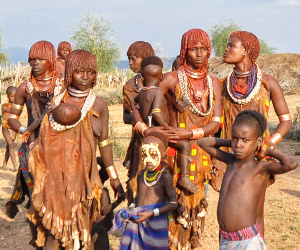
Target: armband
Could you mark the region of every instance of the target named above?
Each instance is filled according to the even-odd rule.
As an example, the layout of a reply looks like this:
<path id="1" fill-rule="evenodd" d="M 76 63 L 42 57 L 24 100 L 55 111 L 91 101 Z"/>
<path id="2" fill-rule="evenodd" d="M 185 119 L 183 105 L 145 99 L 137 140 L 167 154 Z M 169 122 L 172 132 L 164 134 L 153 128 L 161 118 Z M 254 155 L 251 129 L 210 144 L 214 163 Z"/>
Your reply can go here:
<path id="1" fill-rule="evenodd" d="M 106 170 L 108 175 L 111 180 L 117 179 L 118 177 L 118 175 L 115 167 L 113 165 L 106 168 Z"/>
<path id="2" fill-rule="evenodd" d="M 154 217 L 156 217 L 160 215 L 159 208 L 155 208 L 154 207 L 153 212 Z"/>
<path id="3" fill-rule="evenodd" d="M 197 129 L 192 129 L 192 131 L 193 135 L 191 139 L 194 140 L 202 138 L 204 135 L 204 130 L 201 128 L 195 128 Z"/>
<path id="4" fill-rule="evenodd" d="M 12 106 L 13 107 L 16 109 L 21 110 L 23 110 L 23 105 L 21 105 L 13 103 Z"/>
<path id="5" fill-rule="evenodd" d="M 291 116 L 288 112 L 288 114 L 285 114 L 278 116 L 280 122 L 285 121 L 287 121 L 292 120 Z"/>
<path id="6" fill-rule="evenodd" d="M 144 136 L 144 133 L 147 128 L 148 130 L 148 126 L 143 122 L 139 122 L 141 121 L 137 122 L 135 125 L 135 128 L 138 132 Z"/>
<path id="7" fill-rule="evenodd" d="M 8 118 L 19 120 L 19 116 L 18 115 L 10 114 L 9 113 Z"/>
<path id="8" fill-rule="evenodd" d="M 218 122 L 220 125 L 222 120 L 221 118 L 222 117 L 212 117 L 211 120 L 212 121 Z"/>
<path id="9" fill-rule="evenodd" d="M 110 143 L 109 139 L 105 139 L 107 140 L 104 140 L 100 142 L 98 142 L 98 145 L 101 149 L 101 147 L 105 147 L 106 145 L 110 144 Z"/>
<path id="10" fill-rule="evenodd" d="M 19 130 L 17 131 L 21 134 L 24 134 L 27 129 L 28 128 L 24 126 L 20 126 Z"/>
<path id="11" fill-rule="evenodd" d="M 155 109 L 154 110 L 153 108 L 152 113 L 160 113 L 161 111 L 161 109 L 157 108 Z"/>
<path id="12" fill-rule="evenodd" d="M 276 131 L 275 131 L 271 137 L 270 142 L 271 140 L 271 143 L 276 145 L 277 144 L 282 140 L 282 137 L 280 133 Z"/>

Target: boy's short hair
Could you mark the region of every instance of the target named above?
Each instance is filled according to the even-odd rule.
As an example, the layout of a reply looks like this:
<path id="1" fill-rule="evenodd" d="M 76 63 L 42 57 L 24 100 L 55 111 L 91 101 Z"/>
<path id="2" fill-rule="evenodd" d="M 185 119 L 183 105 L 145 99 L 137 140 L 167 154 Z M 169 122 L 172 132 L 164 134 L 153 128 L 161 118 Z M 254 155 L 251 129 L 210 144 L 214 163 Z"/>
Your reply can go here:
<path id="1" fill-rule="evenodd" d="M 10 91 L 14 90 L 18 89 L 17 88 L 13 86 L 9 86 L 6 90 L 6 94 L 8 95 Z"/>
<path id="2" fill-rule="evenodd" d="M 259 137 L 263 136 L 263 134 L 265 131 L 267 127 L 267 123 L 265 117 L 260 113 L 254 110 L 245 110 L 241 112 L 240 112 L 235 119 L 232 129 L 235 127 L 233 126 L 242 125 L 246 125 L 250 127 L 255 128 L 256 133 L 258 136 Z"/>
<path id="3" fill-rule="evenodd" d="M 148 56 L 144 58 L 141 63 L 141 70 L 147 66 L 150 65 L 157 65 L 163 68 L 163 64 L 162 60 L 158 57 L 154 56 Z"/>
<path id="4" fill-rule="evenodd" d="M 151 132 L 144 137 L 143 140 L 148 137 L 150 136 L 155 137 L 162 141 L 162 142 L 167 149 L 168 145 L 168 141 L 163 133 L 157 132 L 153 131 L 155 132 Z"/>

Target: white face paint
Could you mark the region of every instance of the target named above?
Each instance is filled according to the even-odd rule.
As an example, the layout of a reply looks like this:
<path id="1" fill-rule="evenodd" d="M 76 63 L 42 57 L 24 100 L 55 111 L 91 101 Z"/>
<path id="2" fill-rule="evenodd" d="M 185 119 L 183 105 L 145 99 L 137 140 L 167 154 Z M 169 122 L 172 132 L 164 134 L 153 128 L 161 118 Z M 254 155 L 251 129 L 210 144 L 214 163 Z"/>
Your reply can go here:
<path id="1" fill-rule="evenodd" d="M 152 171 L 156 169 L 160 164 L 161 160 L 161 154 L 157 143 L 153 143 L 149 144 L 142 144 L 141 151 L 142 149 L 142 160 L 145 167 Z M 152 168 L 151 166 L 152 164 Z"/>

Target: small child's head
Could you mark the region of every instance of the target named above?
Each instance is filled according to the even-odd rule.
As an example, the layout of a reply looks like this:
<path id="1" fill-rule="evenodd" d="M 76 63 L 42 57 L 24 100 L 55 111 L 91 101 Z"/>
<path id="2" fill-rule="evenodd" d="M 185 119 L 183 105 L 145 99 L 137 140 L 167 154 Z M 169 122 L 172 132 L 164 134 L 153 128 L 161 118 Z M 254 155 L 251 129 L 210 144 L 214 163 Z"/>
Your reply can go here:
<path id="1" fill-rule="evenodd" d="M 162 160 L 166 152 L 168 146 L 168 142 L 164 134 L 157 132 L 152 132 L 150 133 L 144 137 L 141 149 L 142 153 L 142 160 L 144 165 L 148 170 L 153 171 L 161 164 L 161 160 Z"/>
<path id="2" fill-rule="evenodd" d="M 101 157 L 97 157 L 97 163 L 101 168 L 99 172 L 100 177 L 102 184 L 104 184 L 106 180 L 110 179 L 109 178 L 108 174 L 107 173 L 106 168 Z"/>
<path id="3" fill-rule="evenodd" d="M 143 81 L 143 85 L 146 86 L 159 86 L 160 82 L 162 79 L 163 74 L 162 73 L 163 64 L 162 60 L 158 57 L 154 56 L 148 56 L 143 59 L 141 65 L 141 74 L 144 80 Z"/>
<path id="4" fill-rule="evenodd" d="M 135 73 L 139 73 L 141 69 L 141 63 L 144 58 L 148 56 L 154 56 L 154 51 L 151 45 L 147 42 L 141 41 L 137 41 L 130 45 L 129 50 L 128 48 L 127 54 L 129 62 L 130 69 Z"/>
<path id="5" fill-rule="evenodd" d="M 172 65 L 172 71 L 175 71 L 179 69 L 180 65 L 180 56 L 179 54 L 173 62 Z"/>
<path id="6" fill-rule="evenodd" d="M 254 154 L 258 147 L 262 145 L 263 141 L 263 135 L 266 129 L 267 125 L 265 117 L 260 113 L 256 111 L 252 110 L 244 110 L 238 114 L 236 118 L 232 127 L 232 148 L 235 154 L 238 159 L 243 159 L 253 153 Z"/>
<path id="7" fill-rule="evenodd" d="M 72 51 L 72 48 L 70 43 L 65 41 L 59 43 L 57 51 L 57 55 L 63 59 L 64 60 L 66 60 L 68 56 Z"/>
<path id="8" fill-rule="evenodd" d="M 13 103 L 15 98 L 15 95 L 17 88 L 13 86 L 9 86 L 6 91 L 7 97 L 10 103 Z"/>

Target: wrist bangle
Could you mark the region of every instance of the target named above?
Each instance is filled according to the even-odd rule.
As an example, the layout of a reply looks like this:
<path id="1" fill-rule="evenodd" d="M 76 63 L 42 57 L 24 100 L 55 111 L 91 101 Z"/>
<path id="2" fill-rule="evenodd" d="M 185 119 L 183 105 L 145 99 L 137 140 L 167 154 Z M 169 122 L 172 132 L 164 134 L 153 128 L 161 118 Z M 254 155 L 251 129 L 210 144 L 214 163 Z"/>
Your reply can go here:
<path id="1" fill-rule="evenodd" d="M 221 117 L 213 117 L 212 116 L 211 121 L 215 121 L 219 123 L 220 124 L 221 124 L 221 120 L 222 122 Z"/>
<path id="2" fill-rule="evenodd" d="M 158 208 L 154 208 L 153 210 L 153 214 L 155 218 L 156 217 L 160 215 L 159 209 Z"/>
<path id="3" fill-rule="evenodd" d="M 193 135 L 191 139 L 194 140 L 202 138 L 204 135 L 204 130 L 201 128 L 195 128 L 197 129 L 192 129 L 192 131 Z"/>
<path id="4" fill-rule="evenodd" d="M 288 112 L 288 114 L 286 114 L 278 116 L 280 122 L 285 121 L 292 120 L 291 116 Z"/>
<path id="5" fill-rule="evenodd" d="M 276 131 L 275 131 L 271 137 L 270 142 L 271 140 L 271 143 L 276 145 L 277 144 L 282 140 L 282 137 L 280 133 Z"/>
<path id="6" fill-rule="evenodd" d="M 17 131 L 21 134 L 24 134 L 27 129 L 28 128 L 24 126 L 20 126 L 19 130 Z"/>
<path id="7" fill-rule="evenodd" d="M 112 166 L 114 165 L 110 166 L 106 168 L 107 174 L 108 174 L 110 179 L 113 180 L 118 178 L 118 175 L 116 170 L 114 166 Z"/>
<path id="8" fill-rule="evenodd" d="M 144 136 L 144 131 L 149 128 L 148 127 L 144 122 L 139 122 L 141 121 L 137 122 L 135 125 L 135 128 L 138 132 Z"/>
<path id="9" fill-rule="evenodd" d="M 100 142 L 98 142 L 98 145 L 100 148 L 105 146 L 109 144 L 110 144 L 110 143 L 109 139 L 105 139 L 107 140 L 104 140 Z"/>
<path id="10" fill-rule="evenodd" d="M 157 108 L 155 109 L 154 110 L 153 108 L 152 113 L 157 113 L 161 112 L 161 109 Z"/>
<path id="11" fill-rule="evenodd" d="M 134 208 L 135 206 L 134 202 L 133 204 L 132 202 L 129 207 L 130 208 Z"/>

